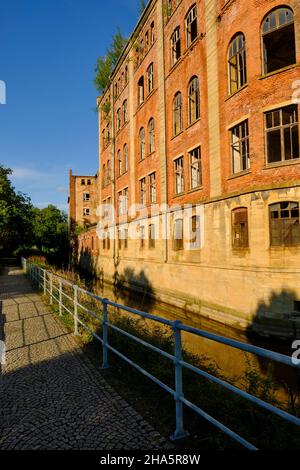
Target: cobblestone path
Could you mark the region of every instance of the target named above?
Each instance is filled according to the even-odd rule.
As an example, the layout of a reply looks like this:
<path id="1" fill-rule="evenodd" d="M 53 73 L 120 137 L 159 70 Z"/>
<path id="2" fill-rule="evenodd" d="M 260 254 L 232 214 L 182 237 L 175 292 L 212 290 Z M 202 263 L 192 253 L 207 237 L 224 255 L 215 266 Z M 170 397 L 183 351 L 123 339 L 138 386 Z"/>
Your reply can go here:
<path id="1" fill-rule="evenodd" d="M 141 449 L 146 450 L 164 448 L 169 444 L 130 406 L 108 385 L 101 375 L 81 351 L 72 335 L 68 333 L 43 302 L 40 296 L 35 293 L 19 268 L 8 267 L 0 277 L 0 332 L 6 344 L 6 364 L 2 366 L 0 388 L 0 449 L 96 449 L 100 450 L 127 449 Z"/>

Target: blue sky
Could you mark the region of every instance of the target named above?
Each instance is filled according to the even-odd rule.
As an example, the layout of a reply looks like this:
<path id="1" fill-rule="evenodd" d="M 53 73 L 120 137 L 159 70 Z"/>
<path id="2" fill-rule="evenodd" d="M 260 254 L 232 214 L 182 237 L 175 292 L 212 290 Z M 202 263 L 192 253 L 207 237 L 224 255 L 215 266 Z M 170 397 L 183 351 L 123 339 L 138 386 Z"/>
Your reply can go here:
<path id="1" fill-rule="evenodd" d="M 98 154 L 97 115 L 95 111 L 97 92 L 93 84 L 94 68 L 97 57 L 104 54 L 117 27 L 121 28 L 123 35 L 129 36 L 138 18 L 139 0 L 116 0 L 108 2 L 101 0 L 1 0 L 0 13 L 0 80 L 5 81 L 7 93 L 5 105 L 0 105 L 0 163 L 13 169 L 14 173 L 12 180 L 15 188 L 28 194 L 36 206 L 43 207 L 50 202 L 65 210 L 68 194 L 68 177 L 69 167 L 77 174 L 95 174 L 97 170 Z"/>

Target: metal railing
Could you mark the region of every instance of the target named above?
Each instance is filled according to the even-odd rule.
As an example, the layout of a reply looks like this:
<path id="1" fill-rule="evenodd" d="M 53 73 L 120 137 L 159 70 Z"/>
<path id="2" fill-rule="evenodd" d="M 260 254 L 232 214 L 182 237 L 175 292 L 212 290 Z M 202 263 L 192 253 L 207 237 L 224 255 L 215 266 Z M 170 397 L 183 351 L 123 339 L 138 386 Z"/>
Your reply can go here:
<path id="1" fill-rule="evenodd" d="M 217 335 L 212 333 L 185 325 L 180 320 L 172 321 L 116 303 L 87 291 L 72 283 L 22 258 L 22 266 L 34 285 L 42 289 L 45 295 L 49 293 L 50 305 L 56 300 L 59 308 L 59 314 L 62 315 L 63 309 L 74 318 L 74 334 L 78 336 L 78 325 L 89 331 L 102 345 L 102 368 L 109 368 L 109 350 L 115 354 L 172 395 L 176 403 L 176 429 L 171 439 L 178 440 L 188 436 L 188 432 L 184 429 L 183 418 L 183 405 L 185 405 L 227 435 L 249 450 L 258 450 L 255 446 L 233 431 L 219 421 L 208 414 L 198 406 L 185 398 L 183 387 L 183 367 L 237 395 L 295 425 L 300 426 L 300 418 L 272 405 L 229 383 L 183 360 L 182 349 L 182 331 L 246 352 L 295 368 L 300 372 L 300 365 L 293 362 L 291 357 L 262 348 Z M 175 387 L 172 389 L 109 344 L 108 337 L 109 328 L 146 347 L 170 360 L 174 364 Z M 165 325 L 172 328 L 174 337 L 174 351 L 173 355 L 137 337 L 109 322 L 108 305 L 123 311 Z M 102 324 L 102 333 L 101 337 L 84 323 L 80 319 L 78 315 L 78 308 L 82 309 Z M 81 304 L 78 299 L 78 293 L 82 293 L 101 303 L 102 307 L 102 317 L 98 315 Z M 64 298 L 68 299 L 73 305 L 72 311 L 64 303 Z M 71 288 L 73 295 L 68 295 L 64 290 L 64 286 Z M 58 282 L 56 286 L 54 280 Z"/>

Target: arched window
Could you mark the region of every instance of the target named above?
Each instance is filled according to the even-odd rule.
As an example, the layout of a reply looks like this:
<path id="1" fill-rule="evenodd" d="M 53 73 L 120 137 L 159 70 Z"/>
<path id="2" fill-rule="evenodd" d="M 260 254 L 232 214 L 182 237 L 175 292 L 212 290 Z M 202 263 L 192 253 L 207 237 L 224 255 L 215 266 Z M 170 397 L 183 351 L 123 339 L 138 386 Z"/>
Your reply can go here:
<path id="1" fill-rule="evenodd" d="M 232 40 L 229 47 L 228 56 L 229 78 L 229 90 L 230 94 L 234 93 L 246 84 L 247 80 L 246 59 L 245 38 L 243 34 L 239 32 Z"/>
<path id="2" fill-rule="evenodd" d="M 266 74 L 296 63 L 295 29 L 294 26 L 294 16 L 292 10 L 287 7 L 280 7 L 270 12 L 264 20 L 262 26 L 263 55 L 264 73 Z"/>
<path id="3" fill-rule="evenodd" d="M 232 242 L 233 248 L 246 248 L 249 246 L 248 227 L 248 209 L 244 207 L 233 209 L 232 214 Z"/>
<path id="4" fill-rule="evenodd" d="M 145 129 L 143 128 L 141 128 L 139 134 L 139 156 L 140 160 L 143 160 L 145 157 Z"/>
<path id="5" fill-rule="evenodd" d="M 195 3 L 190 9 L 187 14 L 185 19 L 186 31 L 186 42 L 188 48 L 197 37 L 197 8 Z"/>
<path id="6" fill-rule="evenodd" d="M 155 151 L 155 125 L 154 120 L 152 117 L 149 121 L 148 128 L 148 138 L 149 154 L 150 154 Z"/>
<path id="7" fill-rule="evenodd" d="M 174 136 L 178 135 L 182 130 L 182 96 L 180 92 L 176 92 L 173 102 L 173 132 Z"/>
<path id="8" fill-rule="evenodd" d="M 124 172 L 125 174 L 128 170 L 128 148 L 127 144 L 125 144 L 123 149 L 124 165 Z"/>
<path id="9" fill-rule="evenodd" d="M 199 81 L 197 77 L 193 77 L 190 82 L 189 84 L 188 91 L 188 110 L 189 124 L 191 124 L 197 120 L 200 116 L 200 108 L 199 87 Z"/>
<path id="10" fill-rule="evenodd" d="M 174 31 L 171 37 L 171 53 L 172 65 L 174 65 L 179 59 L 181 55 L 181 50 L 180 31 L 180 27 L 178 26 Z"/>
<path id="11" fill-rule="evenodd" d="M 118 170 L 118 176 L 121 176 L 122 174 L 122 157 L 121 150 L 118 150 L 117 156 Z"/>
<path id="12" fill-rule="evenodd" d="M 299 212 L 299 202 L 279 202 L 269 206 L 270 216 L 270 242 L 271 246 L 291 246 L 300 245 L 300 235 Z"/>

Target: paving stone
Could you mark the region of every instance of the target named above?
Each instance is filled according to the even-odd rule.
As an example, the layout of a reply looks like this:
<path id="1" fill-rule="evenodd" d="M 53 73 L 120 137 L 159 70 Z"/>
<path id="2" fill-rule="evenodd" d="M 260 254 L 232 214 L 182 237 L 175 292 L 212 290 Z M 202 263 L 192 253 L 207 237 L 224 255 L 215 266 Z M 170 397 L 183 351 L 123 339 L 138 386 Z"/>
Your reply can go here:
<path id="1" fill-rule="evenodd" d="M 35 293 L 20 268 L 7 268 L 0 278 L 0 324 L 3 320 L 4 337 L 7 349 L 6 363 L 2 368 L 0 395 L 0 449 L 97 449 L 139 449 L 148 450 L 169 448 L 169 443 L 158 433 L 105 381 L 100 372 L 89 361 L 80 349 L 73 336 L 68 333 L 39 295 Z"/>

